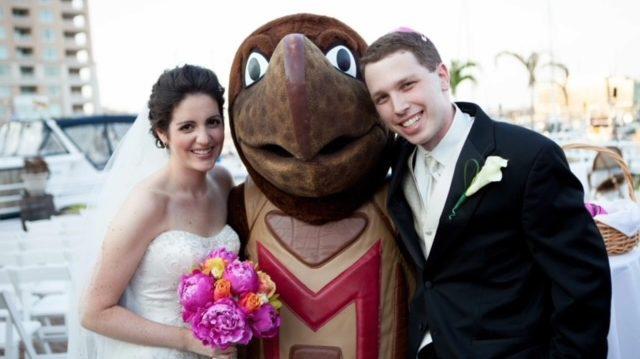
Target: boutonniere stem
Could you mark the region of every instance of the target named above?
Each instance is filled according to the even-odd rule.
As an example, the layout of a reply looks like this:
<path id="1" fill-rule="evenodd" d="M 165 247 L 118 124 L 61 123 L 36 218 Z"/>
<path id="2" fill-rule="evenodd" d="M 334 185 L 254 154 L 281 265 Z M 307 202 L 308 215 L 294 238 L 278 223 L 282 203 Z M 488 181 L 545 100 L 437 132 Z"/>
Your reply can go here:
<path id="1" fill-rule="evenodd" d="M 502 174 L 501 169 L 507 167 L 508 160 L 498 156 L 488 156 L 483 166 L 477 173 L 472 180 L 470 185 L 460 197 L 449 214 L 448 219 L 451 220 L 455 217 L 457 212 L 467 199 L 469 197 L 476 193 L 476 192 L 490 183 L 494 182 L 498 182 L 502 180 Z M 479 167 L 476 160 L 472 160 L 476 167 Z M 467 164 L 465 164 L 465 173 L 466 175 Z"/>

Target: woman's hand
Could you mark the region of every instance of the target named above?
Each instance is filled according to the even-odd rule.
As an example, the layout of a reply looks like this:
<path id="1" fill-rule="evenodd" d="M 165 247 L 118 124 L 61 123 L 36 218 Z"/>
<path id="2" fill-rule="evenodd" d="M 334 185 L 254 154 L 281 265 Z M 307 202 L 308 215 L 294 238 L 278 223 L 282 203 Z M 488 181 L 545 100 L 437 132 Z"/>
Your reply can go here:
<path id="1" fill-rule="evenodd" d="M 183 331 L 184 336 L 186 344 L 185 346 L 186 350 L 201 355 L 209 357 L 213 359 L 235 359 L 237 356 L 237 351 L 235 347 L 231 347 L 225 350 L 216 349 L 209 346 L 204 345 L 201 341 L 194 337 L 189 329 Z"/>
<path id="2" fill-rule="evenodd" d="M 237 351 L 235 347 L 230 347 L 225 350 L 214 349 L 214 354 L 212 358 L 213 359 L 236 359 L 237 357 Z"/>

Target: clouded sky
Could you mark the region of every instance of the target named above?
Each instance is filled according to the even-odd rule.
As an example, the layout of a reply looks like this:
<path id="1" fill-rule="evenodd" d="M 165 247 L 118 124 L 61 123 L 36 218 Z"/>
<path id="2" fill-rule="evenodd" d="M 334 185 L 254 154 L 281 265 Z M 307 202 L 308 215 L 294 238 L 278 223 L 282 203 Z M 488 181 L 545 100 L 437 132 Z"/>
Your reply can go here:
<path id="1" fill-rule="evenodd" d="M 300 12 L 308 12 L 335 17 L 355 29 L 368 42 L 399 26 L 409 26 L 427 35 L 436 44 L 447 64 L 450 59 L 472 59 L 482 66 L 476 74 L 479 84 L 462 87 L 457 99 L 474 101 L 490 109 L 501 105 L 506 109 L 528 105 L 527 75 L 524 69 L 512 59 L 502 58 L 496 64 L 495 55 L 505 49 L 527 55 L 533 51 L 546 52 L 569 67 L 572 83 L 590 83 L 613 74 L 640 78 L 640 0 L 482 0 L 414 1 L 406 0 L 380 1 L 318 0 L 89 0 L 94 59 L 96 63 L 101 103 L 106 109 L 136 113 L 146 102 L 152 84 L 163 70 L 185 63 L 192 63 L 212 68 L 227 86 L 228 74 L 233 57 L 242 40 L 256 28 L 277 17 Z"/>

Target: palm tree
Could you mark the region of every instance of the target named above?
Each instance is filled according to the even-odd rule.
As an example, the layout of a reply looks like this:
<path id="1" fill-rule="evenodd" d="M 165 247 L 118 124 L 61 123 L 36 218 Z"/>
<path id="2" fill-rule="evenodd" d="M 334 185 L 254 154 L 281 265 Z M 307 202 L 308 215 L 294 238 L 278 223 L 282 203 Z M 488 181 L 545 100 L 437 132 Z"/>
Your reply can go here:
<path id="1" fill-rule="evenodd" d="M 475 84 L 477 80 L 474 75 L 466 73 L 465 74 L 465 70 L 471 70 L 480 67 L 473 61 L 466 61 L 464 62 L 456 60 L 452 60 L 451 65 L 449 69 L 451 86 L 452 93 L 455 97 L 457 88 L 461 83 L 465 81 L 469 81 Z"/>
<path id="2" fill-rule="evenodd" d="M 531 124 L 533 129 L 534 99 L 534 89 L 537 81 L 536 72 L 540 67 L 553 67 L 562 70 L 565 75 L 565 79 L 564 84 L 560 85 L 565 96 L 565 101 L 568 100 L 566 92 L 566 82 L 569 72 L 566 66 L 558 62 L 550 61 L 542 65 L 540 63 L 542 55 L 537 52 L 532 52 L 526 59 L 524 56 L 514 52 L 506 51 L 502 51 L 495 56 L 496 61 L 501 57 L 506 56 L 514 58 L 526 68 L 528 75 L 528 85 L 530 93 L 530 108 L 529 110 L 531 118 Z"/>
<path id="3" fill-rule="evenodd" d="M 559 86 L 562 92 L 565 106 L 568 106 L 569 101 L 568 97 L 567 84 L 569 74 L 569 70 L 564 64 L 556 62 L 551 61 L 541 66 L 545 67 L 549 67 L 556 68 L 562 71 L 563 75 L 562 79 L 560 80 L 553 79 L 553 83 L 558 86 Z"/>

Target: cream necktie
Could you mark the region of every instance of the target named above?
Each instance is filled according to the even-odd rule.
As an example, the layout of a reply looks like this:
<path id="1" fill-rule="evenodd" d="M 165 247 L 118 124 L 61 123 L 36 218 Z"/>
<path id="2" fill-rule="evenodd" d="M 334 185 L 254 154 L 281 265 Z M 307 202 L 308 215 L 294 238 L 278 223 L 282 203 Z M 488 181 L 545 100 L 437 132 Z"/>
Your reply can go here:
<path id="1" fill-rule="evenodd" d="M 435 182 L 437 178 L 438 161 L 434 157 L 430 155 L 425 155 L 422 167 L 423 180 L 423 185 L 419 187 L 420 194 L 422 198 L 424 208 L 426 209 L 431 196 L 432 191 L 435 186 Z"/>

